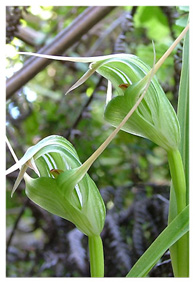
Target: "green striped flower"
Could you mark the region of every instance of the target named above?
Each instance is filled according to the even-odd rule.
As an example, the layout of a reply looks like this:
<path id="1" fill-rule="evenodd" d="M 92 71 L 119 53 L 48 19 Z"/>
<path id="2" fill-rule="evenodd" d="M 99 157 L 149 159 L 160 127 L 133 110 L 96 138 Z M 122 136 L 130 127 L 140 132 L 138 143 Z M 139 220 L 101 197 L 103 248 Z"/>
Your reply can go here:
<path id="1" fill-rule="evenodd" d="M 30 199 L 41 207 L 50 212 L 72 222 L 81 231 L 88 236 L 96 236 L 100 234 L 103 228 L 105 219 L 105 206 L 98 189 L 93 181 L 86 172 L 88 168 L 84 166 L 83 167 L 75 150 L 71 143 L 61 136 L 53 135 L 42 140 L 34 146 L 30 147 L 22 158 L 13 166 L 7 171 L 7 174 L 21 167 L 20 173 L 15 183 L 12 193 L 13 194 L 24 176 L 26 186 L 25 191 L 27 195 Z M 28 167 L 32 168 L 38 177 L 34 178 L 30 177 L 26 172 Z"/>
<path id="2" fill-rule="evenodd" d="M 180 140 L 180 128 L 177 116 L 171 104 L 167 98 L 156 77 L 154 76 L 143 99 L 131 117 L 121 129 L 129 133 L 149 139 L 166 150 L 167 151 L 177 148 Z M 134 56 L 128 56 L 122 59 L 114 58 L 108 62 L 103 63 L 96 71 L 102 75 L 110 81 L 111 81 L 117 92 L 117 96 L 110 100 L 106 107 L 104 115 L 106 120 L 115 127 L 117 127 L 142 94 L 146 84 L 151 68 L 138 58 Z"/>
<path id="3" fill-rule="evenodd" d="M 107 97 L 107 103 L 104 114 L 105 120 L 109 122 L 113 126 L 117 127 L 132 108 L 143 93 L 150 76 L 152 72 L 151 68 L 136 56 L 127 54 L 120 54 L 116 55 L 112 55 L 93 59 L 88 71 L 86 73 L 80 80 L 69 89 L 68 93 L 81 84 L 96 71 L 108 80 L 109 84 L 112 84 L 117 93 L 116 97 L 112 98 L 111 88 L 108 88 Z M 129 133 L 149 139 L 166 150 L 167 151 L 178 148 L 180 137 L 180 128 L 177 116 L 172 106 L 155 76 L 153 77 L 146 94 L 137 108 L 130 118 L 121 129 Z M 154 66 L 154 73 L 158 70 L 159 66 Z"/>

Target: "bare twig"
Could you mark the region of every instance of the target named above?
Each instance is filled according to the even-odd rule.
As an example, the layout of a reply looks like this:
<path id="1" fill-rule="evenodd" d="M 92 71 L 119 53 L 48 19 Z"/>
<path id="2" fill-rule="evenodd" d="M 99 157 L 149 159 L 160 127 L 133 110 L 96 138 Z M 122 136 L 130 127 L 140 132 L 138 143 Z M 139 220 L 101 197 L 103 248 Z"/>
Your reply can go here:
<path id="1" fill-rule="evenodd" d="M 56 36 L 52 42 L 38 51 L 38 53 L 46 54 L 50 54 L 54 55 L 61 54 L 68 48 L 70 47 L 77 41 L 96 24 L 115 8 L 114 6 L 93 6 L 88 8 L 72 22 L 72 24 L 65 29 Z M 52 61 L 42 58 L 36 58 L 32 57 L 26 61 L 22 69 L 15 73 L 12 77 L 7 80 L 7 84 L 6 88 L 7 94 L 7 99 L 11 97 L 13 94 L 43 69 Z"/>

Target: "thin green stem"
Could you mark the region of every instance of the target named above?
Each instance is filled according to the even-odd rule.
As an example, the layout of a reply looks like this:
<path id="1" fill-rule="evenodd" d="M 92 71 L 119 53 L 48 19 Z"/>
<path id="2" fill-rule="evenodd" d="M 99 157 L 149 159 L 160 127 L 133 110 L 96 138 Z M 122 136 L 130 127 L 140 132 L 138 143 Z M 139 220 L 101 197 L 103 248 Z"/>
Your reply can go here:
<path id="1" fill-rule="evenodd" d="M 174 191 L 176 197 L 177 213 L 178 215 L 186 206 L 186 186 L 185 175 L 182 160 L 180 153 L 178 149 L 174 150 L 171 150 L 168 154 L 168 158 L 169 164 L 172 180 Z M 175 277 L 188 277 L 189 275 L 189 255 L 188 238 L 188 234 L 185 234 L 175 245 L 172 255 L 171 255 L 174 273 Z"/>
<path id="2" fill-rule="evenodd" d="M 91 277 L 104 277 L 104 257 L 102 241 L 100 236 L 94 235 L 96 236 L 90 236 L 88 237 L 89 241 L 89 245 L 90 263 L 90 267 Z"/>
<path id="3" fill-rule="evenodd" d="M 178 214 L 185 208 L 186 204 L 186 187 L 185 174 L 184 172 L 182 159 L 180 153 L 178 149 L 174 150 L 172 150 L 168 152 L 168 159 L 173 185 L 175 191 L 177 203 L 177 214 Z"/>

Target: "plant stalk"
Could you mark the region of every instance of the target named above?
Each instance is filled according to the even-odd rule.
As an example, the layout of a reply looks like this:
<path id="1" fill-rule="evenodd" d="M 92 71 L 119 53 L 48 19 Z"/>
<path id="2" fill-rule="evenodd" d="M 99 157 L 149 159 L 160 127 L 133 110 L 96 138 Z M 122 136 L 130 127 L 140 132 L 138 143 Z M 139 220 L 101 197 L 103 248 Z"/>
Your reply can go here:
<path id="1" fill-rule="evenodd" d="M 186 187 L 185 174 L 184 172 L 182 159 L 180 153 L 178 149 L 174 150 L 172 150 L 168 152 L 168 159 L 173 185 L 175 191 L 177 203 L 177 214 L 178 214 L 185 208 L 186 204 Z"/>
<path id="2" fill-rule="evenodd" d="M 102 241 L 100 236 L 94 235 L 96 236 L 90 236 L 88 237 L 89 243 L 90 264 L 90 269 L 91 277 L 104 277 L 104 257 L 103 246 Z"/>
<path id="3" fill-rule="evenodd" d="M 168 159 L 173 186 L 174 192 L 176 197 L 177 211 L 177 216 L 186 206 L 186 186 L 185 175 L 182 160 L 180 153 L 178 149 L 174 150 L 172 150 L 168 152 Z M 188 234 L 186 234 L 180 239 L 179 239 L 175 245 L 173 253 L 171 253 L 172 262 L 174 274 L 175 277 L 188 277 L 189 275 L 189 255 L 188 238 Z"/>

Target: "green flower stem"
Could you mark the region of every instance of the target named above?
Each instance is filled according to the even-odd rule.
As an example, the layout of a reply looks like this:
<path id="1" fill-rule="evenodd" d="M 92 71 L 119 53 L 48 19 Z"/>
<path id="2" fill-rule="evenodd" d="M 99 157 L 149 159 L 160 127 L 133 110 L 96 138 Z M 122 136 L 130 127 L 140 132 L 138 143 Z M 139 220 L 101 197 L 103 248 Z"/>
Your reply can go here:
<path id="1" fill-rule="evenodd" d="M 89 245 L 90 263 L 90 267 L 91 277 L 104 277 L 104 257 L 102 241 L 100 236 L 94 235 L 96 236 L 90 236 L 88 237 L 89 241 Z"/>
<path id="2" fill-rule="evenodd" d="M 186 206 L 186 186 L 185 175 L 182 160 L 180 153 L 178 149 L 174 150 L 171 150 L 168 154 L 168 158 L 169 164 L 172 180 L 174 191 L 176 198 L 177 214 L 179 214 Z M 171 251 L 171 255 L 174 273 L 175 277 L 188 277 L 189 275 L 189 255 L 188 238 L 188 234 L 185 234 L 175 245 L 175 249 Z"/>
<path id="3" fill-rule="evenodd" d="M 171 175 L 174 188 L 177 202 L 177 214 L 178 214 L 185 208 L 186 204 L 186 187 L 185 176 L 184 172 L 183 165 L 180 153 L 178 149 L 174 150 L 172 150 L 168 152 L 168 158 Z"/>

